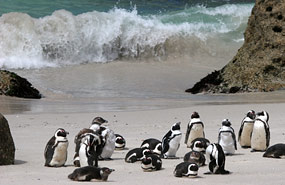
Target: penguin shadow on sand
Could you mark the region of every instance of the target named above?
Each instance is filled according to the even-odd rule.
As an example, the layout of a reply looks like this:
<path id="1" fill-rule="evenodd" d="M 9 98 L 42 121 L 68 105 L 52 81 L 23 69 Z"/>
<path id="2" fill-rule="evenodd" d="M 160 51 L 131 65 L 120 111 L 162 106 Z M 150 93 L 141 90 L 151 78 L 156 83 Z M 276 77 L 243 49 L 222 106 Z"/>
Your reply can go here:
<path id="1" fill-rule="evenodd" d="M 20 165 L 28 163 L 29 162 L 25 161 L 16 159 L 14 161 L 14 165 Z"/>

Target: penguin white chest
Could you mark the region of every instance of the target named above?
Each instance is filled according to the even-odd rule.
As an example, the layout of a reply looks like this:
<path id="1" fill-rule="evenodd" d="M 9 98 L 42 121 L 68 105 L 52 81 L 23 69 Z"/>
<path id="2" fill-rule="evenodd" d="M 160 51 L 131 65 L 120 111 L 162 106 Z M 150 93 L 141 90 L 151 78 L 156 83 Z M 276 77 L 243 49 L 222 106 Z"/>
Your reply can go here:
<path id="1" fill-rule="evenodd" d="M 88 166 L 88 155 L 87 150 L 88 152 L 89 148 L 86 144 L 81 144 L 79 151 L 80 167 Z"/>
<path id="2" fill-rule="evenodd" d="M 220 138 L 221 138 L 219 142 L 219 143 L 222 147 L 224 151 L 225 154 L 233 154 L 235 151 L 235 141 L 233 139 L 232 133 L 228 132 L 224 132 L 220 134 Z"/>
<path id="3" fill-rule="evenodd" d="M 194 124 L 191 129 L 190 131 L 188 140 L 192 142 L 194 139 L 204 137 L 203 130 L 203 126 L 200 124 Z"/>
<path id="4" fill-rule="evenodd" d="M 182 137 L 181 133 L 179 134 L 175 134 L 175 137 L 169 141 L 169 149 L 166 154 L 168 155 L 166 156 L 175 156 L 178 149 L 179 149 L 180 143 Z"/>
<path id="5" fill-rule="evenodd" d="M 241 146 L 251 146 L 251 134 L 253 130 L 253 122 L 248 122 L 244 123 L 243 129 L 240 136 L 240 142 Z"/>
<path id="6" fill-rule="evenodd" d="M 67 159 L 67 154 L 68 142 L 59 142 L 57 146 L 55 148 L 53 157 L 50 163 L 50 165 L 55 166 L 60 166 L 64 165 Z"/>
<path id="7" fill-rule="evenodd" d="M 261 122 L 256 122 L 254 125 L 252 134 L 251 143 L 251 148 L 255 150 L 266 150 L 267 146 L 266 145 L 266 132 L 264 126 L 265 125 Z"/>

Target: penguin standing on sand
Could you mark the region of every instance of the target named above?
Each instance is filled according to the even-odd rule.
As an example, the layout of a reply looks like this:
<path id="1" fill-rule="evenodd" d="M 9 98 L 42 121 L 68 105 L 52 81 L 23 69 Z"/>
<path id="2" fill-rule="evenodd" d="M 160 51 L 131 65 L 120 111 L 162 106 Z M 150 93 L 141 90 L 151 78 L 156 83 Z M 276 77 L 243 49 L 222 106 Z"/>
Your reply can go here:
<path id="1" fill-rule="evenodd" d="M 242 148 L 250 148 L 251 146 L 251 136 L 253 129 L 253 127 L 256 115 L 254 110 L 251 110 L 247 112 L 246 117 L 242 120 L 240 128 L 238 135 L 238 140 Z"/>
<path id="2" fill-rule="evenodd" d="M 98 167 L 98 158 L 99 156 L 102 152 L 102 141 L 99 135 L 90 133 L 87 133 L 82 140 L 82 144 L 80 145 L 79 154 L 80 167 L 87 166 L 94 166 Z"/>
<path id="3" fill-rule="evenodd" d="M 162 141 L 162 157 L 165 158 L 174 158 L 176 157 L 176 153 L 178 150 L 180 146 L 180 142 L 182 137 L 182 134 L 180 130 L 180 122 L 177 123 L 176 122 L 163 138 Z"/>
<path id="4" fill-rule="evenodd" d="M 119 134 L 115 134 L 116 139 L 115 140 L 115 149 L 118 150 L 123 150 L 124 149 L 126 145 L 126 141 L 123 136 Z"/>
<path id="5" fill-rule="evenodd" d="M 115 171 L 114 169 L 106 168 L 107 167 L 100 168 L 92 166 L 87 166 L 79 168 L 78 168 L 73 171 L 69 176 L 68 174 L 68 178 L 74 181 L 90 181 L 93 179 L 101 180 L 103 181 L 107 181 L 109 175 L 114 171 Z"/>
<path id="6" fill-rule="evenodd" d="M 187 177 L 191 176 L 189 177 L 194 177 L 198 175 L 198 171 L 199 167 L 196 163 L 192 162 L 183 162 L 179 164 L 178 164 L 175 169 L 174 172 L 174 176 L 177 177 L 183 177 L 183 176 Z"/>
<path id="7" fill-rule="evenodd" d="M 227 119 L 224 119 L 222 122 L 222 126 L 219 131 L 218 142 L 221 146 L 222 147 L 225 154 L 226 155 L 231 155 L 235 153 L 235 150 L 237 150 L 236 138 L 234 130 L 231 126 L 231 122 Z"/>
<path id="8" fill-rule="evenodd" d="M 185 143 L 189 149 L 193 140 L 197 138 L 203 138 L 205 137 L 204 130 L 204 125 L 200 118 L 199 114 L 197 112 L 193 112 L 191 116 L 191 119 L 187 126 L 187 129 L 185 137 Z"/>
<path id="9" fill-rule="evenodd" d="M 257 116 L 254 123 L 252 135 L 251 140 L 251 147 L 253 152 L 256 151 L 264 151 L 268 148 L 270 140 L 270 132 L 268 122 L 269 118 L 269 114 L 265 111 L 261 111 L 263 112 L 259 112 L 255 115 Z"/>
<path id="10" fill-rule="evenodd" d="M 155 154 L 159 155 L 159 156 L 161 155 L 162 147 L 162 142 L 157 139 L 153 138 L 149 138 L 149 139 L 144 140 L 141 145 L 141 148 L 148 148 Z"/>
<path id="11" fill-rule="evenodd" d="M 103 148 L 101 153 L 99 157 L 99 159 L 104 160 L 110 160 L 113 153 L 114 153 L 115 147 L 116 137 L 113 131 L 114 130 L 109 129 L 108 127 L 100 126 L 100 130 L 99 133 L 102 137 L 104 142 L 103 144 Z"/>
<path id="12" fill-rule="evenodd" d="M 64 166 L 65 163 L 67 159 L 67 155 L 68 141 L 66 137 L 68 133 L 68 132 L 61 128 L 60 128 L 58 129 L 57 129 L 54 135 L 48 142 L 46 145 L 44 153 L 45 161 L 45 166 L 52 167 L 57 167 Z"/>
<path id="13" fill-rule="evenodd" d="M 206 150 L 206 157 L 208 162 L 210 173 L 211 174 L 229 174 L 230 172 L 226 170 L 225 169 L 225 155 L 222 148 L 219 144 L 215 143 L 213 143 L 208 146 Z M 208 174 L 207 172 L 206 174 Z"/>

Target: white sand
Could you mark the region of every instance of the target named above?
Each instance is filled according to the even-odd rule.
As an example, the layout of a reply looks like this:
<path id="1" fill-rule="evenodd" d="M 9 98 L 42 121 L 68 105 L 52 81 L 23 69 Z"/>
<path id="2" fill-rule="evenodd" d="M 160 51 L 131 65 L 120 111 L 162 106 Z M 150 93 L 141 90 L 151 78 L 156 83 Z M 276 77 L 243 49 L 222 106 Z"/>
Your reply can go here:
<path id="1" fill-rule="evenodd" d="M 8 166 L 0 166 L 0 184 L 6 185 L 15 184 L 41 184 L 45 185 L 50 184 L 77 184 L 66 177 L 76 168 L 72 164 L 75 146 L 73 142 L 74 137 L 81 128 L 88 127 L 92 119 L 96 116 L 101 116 L 109 121 L 108 126 L 116 132 L 124 136 L 127 141 L 127 150 L 115 151 L 112 161 L 99 161 L 99 166 L 105 166 L 117 170 L 111 174 L 107 183 L 131 185 L 140 184 L 194 184 L 275 184 L 284 184 L 285 168 L 285 160 L 279 159 L 262 158 L 262 153 L 251 153 L 249 149 L 241 149 L 239 146 L 236 155 L 226 157 L 226 169 L 233 173 L 229 175 L 204 175 L 208 170 L 208 166 L 201 167 L 199 170 L 199 177 L 195 178 L 178 178 L 174 177 L 173 172 L 175 166 L 181 162 L 185 153 L 189 151 L 183 142 L 187 125 L 190 115 L 194 111 L 198 111 L 205 125 L 205 133 L 207 138 L 212 142 L 217 142 L 218 130 L 221 124 L 222 119 L 226 118 L 230 119 L 237 135 L 241 121 L 245 114 L 249 109 L 253 109 L 257 111 L 265 110 L 269 112 L 270 117 L 269 122 L 271 134 L 270 145 L 285 141 L 285 119 L 284 115 L 285 103 L 275 103 L 269 104 L 262 103 L 258 104 L 207 105 L 202 105 L 185 108 L 162 110 L 141 111 L 131 112 L 112 112 L 61 114 L 18 114 L 4 115 L 9 122 L 10 127 L 16 147 L 16 164 Z M 169 130 L 172 124 L 181 120 L 183 137 L 177 155 L 181 159 L 163 159 L 163 169 L 155 172 L 143 172 L 139 162 L 133 164 L 125 163 L 124 158 L 128 150 L 140 146 L 142 140 L 152 137 L 161 139 L 165 133 Z M 44 159 L 43 154 L 46 143 L 59 127 L 65 128 L 71 134 L 67 136 L 70 142 L 68 153 L 67 167 L 55 168 L 44 167 Z"/>

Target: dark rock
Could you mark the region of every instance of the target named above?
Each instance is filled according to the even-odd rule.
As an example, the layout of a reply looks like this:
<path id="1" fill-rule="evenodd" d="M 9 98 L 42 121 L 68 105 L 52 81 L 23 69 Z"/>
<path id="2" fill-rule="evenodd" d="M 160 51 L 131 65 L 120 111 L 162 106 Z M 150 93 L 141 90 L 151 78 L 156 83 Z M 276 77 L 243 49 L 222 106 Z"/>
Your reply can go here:
<path id="1" fill-rule="evenodd" d="M 224 93 L 249 92 L 254 91 L 269 91 L 283 89 L 285 88 L 285 21 L 283 20 L 285 12 L 285 0 L 257 0 L 249 18 L 247 27 L 244 35 L 245 37 L 245 42 L 236 55 L 223 69 L 213 72 L 217 75 L 210 74 L 194 85 L 193 88 L 186 90 L 186 92 L 197 93 L 205 92 Z"/>
<path id="2" fill-rule="evenodd" d="M 0 112 L 0 165 L 7 165 L 14 164 L 15 152 L 15 148 L 12 136 L 10 131 L 8 122 L 2 114 Z"/>
<path id="3" fill-rule="evenodd" d="M 32 86 L 26 79 L 21 77 L 16 74 L 15 73 L 4 70 L 0 70 L 0 95 L 14 96 L 18 97 L 27 98 L 34 98 L 38 99 L 41 98 L 41 95 L 38 90 L 33 87 Z"/>

